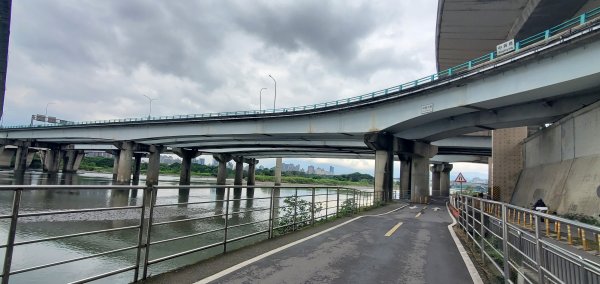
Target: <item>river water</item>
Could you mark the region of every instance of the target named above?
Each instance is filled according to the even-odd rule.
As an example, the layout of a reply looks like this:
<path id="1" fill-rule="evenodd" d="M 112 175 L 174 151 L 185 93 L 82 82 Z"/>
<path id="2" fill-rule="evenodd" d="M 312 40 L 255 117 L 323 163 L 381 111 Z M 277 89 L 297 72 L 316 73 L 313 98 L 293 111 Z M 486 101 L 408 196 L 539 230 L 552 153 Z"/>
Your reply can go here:
<path id="1" fill-rule="evenodd" d="M 12 271 L 133 246 L 137 245 L 138 229 L 133 229 L 16 246 L 13 253 Z M 111 211 L 64 214 L 19 218 L 16 237 L 16 242 L 28 241 L 62 235 L 129 226 L 139 225 L 140 209 L 124 209 Z M 133 206 L 142 204 L 142 191 L 135 192 L 119 190 L 60 190 L 35 190 L 23 192 L 20 214 L 69 209 Z M 136 259 L 136 249 L 125 251 L 10 276 L 10 283 L 66 283 L 133 265 Z M 155 207 L 153 223 L 224 214 L 227 208 L 224 193 L 213 188 L 191 189 L 189 194 L 180 193 L 178 189 L 159 189 L 156 205 L 189 202 L 210 202 L 199 204 Z M 266 230 L 268 226 L 269 211 L 256 209 L 269 208 L 270 187 L 256 189 L 252 192 L 230 190 L 229 213 L 238 211 L 243 213 L 229 215 L 228 225 L 255 223 L 228 230 L 228 239 Z M 42 185 L 51 184 L 112 185 L 112 174 L 90 173 L 48 175 L 43 172 L 26 172 L 25 184 Z M 151 240 L 156 241 L 223 228 L 225 221 L 224 216 L 195 221 L 167 224 L 153 227 Z M 151 246 L 150 260 L 180 252 L 220 242 L 224 237 L 223 230 L 215 232 Z M 216 247 L 149 266 L 149 275 L 160 273 L 223 253 L 223 246 Z M 323 196 L 328 190 L 316 189 L 316 201 L 325 205 L 325 198 L 329 199 L 329 209 L 323 209 L 318 215 L 335 213 L 336 195 L 332 192 L 330 197 Z M 133 270 L 99 280 L 95 283 L 130 283 L 133 278 Z M 10 214 L 12 203 L 12 192 L 0 192 L 0 215 Z M 268 238 L 267 234 L 262 234 L 228 244 L 227 251 Z M 9 226 L 9 219 L 0 219 L 0 244 L 5 244 Z M 10 185 L 15 183 L 11 171 L 0 171 L 0 185 Z M 178 177 L 161 175 L 159 185 L 178 185 Z M 191 185 L 214 184 L 214 179 L 192 177 Z M 280 197 L 293 196 L 296 190 L 280 190 Z M 310 195 L 312 190 L 298 189 L 298 195 Z M 0 264 L 2 263 L 5 250 L 0 248 Z M 347 197 L 343 192 L 340 197 L 340 205 Z M 311 201 L 309 196 L 304 200 Z M 252 209 L 252 212 L 243 212 Z"/>

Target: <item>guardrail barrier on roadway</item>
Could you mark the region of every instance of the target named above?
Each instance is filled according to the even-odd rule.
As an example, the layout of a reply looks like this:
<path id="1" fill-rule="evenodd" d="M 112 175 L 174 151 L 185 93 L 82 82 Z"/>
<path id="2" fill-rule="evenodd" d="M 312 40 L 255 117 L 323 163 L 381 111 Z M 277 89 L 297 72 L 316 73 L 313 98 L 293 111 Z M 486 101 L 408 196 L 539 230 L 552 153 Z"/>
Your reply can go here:
<path id="1" fill-rule="evenodd" d="M 479 251 L 484 262 L 489 261 L 504 278 L 506 283 L 600 283 L 600 227 L 590 225 L 504 203 L 463 195 L 451 196 L 450 202 L 453 207 L 459 210 L 458 224 Z"/>
<path id="2" fill-rule="evenodd" d="M 0 215 L 0 221 L 8 220 L 8 241 L 0 245 L 0 251 L 5 250 L 1 284 L 7 284 L 11 276 L 33 272 L 42 269 L 85 260 L 127 252 L 135 256 L 130 265 L 77 280 L 70 283 L 84 283 L 124 273 L 133 273 L 132 282 L 147 278 L 150 266 L 169 260 L 212 249 L 218 250 L 208 257 L 241 247 L 239 241 L 261 235 L 265 239 L 346 214 L 352 214 L 370 207 L 373 203 L 373 193 L 350 188 L 325 186 L 279 186 L 275 187 L 261 186 L 202 185 L 198 186 L 40 186 L 29 185 L 25 186 L 0 186 L 0 193 L 13 192 L 12 208 L 6 208 L 10 214 Z M 96 253 L 87 252 L 77 257 L 26 267 L 11 268 L 14 248 L 35 244 L 85 236 L 99 235 L 110 238 L 115 232 L 129 232 L 130 244 Z M 141 200 L 128 201 L 113 206 L 80 208 L 76 203 L 72 209 L 42 211 L 29 209 L 22 200 L 35 194 L 61 190 L 73 194 L 88 194 L 97 190 L 105 194 L 114 191 L 123 192 L 126 199 L 130 190 L 142 190 Z M 67 221 L 83 221 L 85 225 L 76 228 L 86 230 L 67 234 L 63 230 L 59 230 L 60 235 L 32 239 L 28 236 L 18 235 L 20 220 L 34 218 L 36 222 L 45 222 L 50 226 L 58 217 Z M 102 213 L 110 212 L 109 229 L 97 229 L 97 221 L 104 221 Z M 187 199 L 166 198 L 163 191 L 179 190 L 179 197 L 182 189 Z M 196 238 L 192 245 L 183 245 L 177 241 Z M 200 196 L 193 196 L 198 191 L 216 192 Z M 186 224 L 184 228 L 193 228 L 183 235 L 181 224 Z M 253 197 L 254 189 L 262 191 L 259 197 Z M 241 194 L 242 190 L 251 191 L 243 198 Z M 36 253 L 30 252 L 27 257 L 36 258 Z M 171 245 L 168 250 L 164 249 L 165 244 Z M 171 249 L 184 249 L 175 253 Z M 253 229 L 242 230 L 245 226 Z M 119 244 L 126 242 L 120 239 Z"/>
<path id="3" fill-rule="evenodd" d="M 500 56 L 494 51 L 458 65 L 428 76 L 385 89 L 354 97 L 316 104 L 275 109 L 239 111 L 183 115 L 131 118 L 75 122 L 69 122 L 61 125 L 45 124 L 37 125 L 3 126 L 3 128 L 59 127 L 73 125 L 88 125 L 122 123 L 149 121 L 157 121 L 191 119 L 203 119 L 220 118 L 277 114 L 311 111 L 323 109 L 344 107 L 359 102 L 366 101 L 370 101 L 376 98 L 384 98 L 393 95 L 398 95 L 404 91 L 413 92 L 419 86 L 423 86 L 427 87 L 431 83 L 457 77 L 462 74 L 481 68 L 486 67 L 493 62 L 499 62 L 498 60 L 510 58 L 512 55 L 522 53 L 539 45 L 555 39 L 566 33 L 576 32 L 590 24 L 595 22 L 600 15 L 600 7 L 598 7 L 553 27 L 524 39 L 515 42 L 515 50 Z"/>

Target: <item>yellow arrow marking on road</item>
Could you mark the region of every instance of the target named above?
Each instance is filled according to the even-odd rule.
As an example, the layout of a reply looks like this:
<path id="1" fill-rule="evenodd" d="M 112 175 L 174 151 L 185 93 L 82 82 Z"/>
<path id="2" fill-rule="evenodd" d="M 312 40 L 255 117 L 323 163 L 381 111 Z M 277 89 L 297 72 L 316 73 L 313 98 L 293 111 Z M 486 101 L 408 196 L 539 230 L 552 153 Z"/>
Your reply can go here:
<path id="1" fill-rule="evenodd" d="M 390 237 L 403 223 L 404 222 L 400 222 L 397 224 L 385 234 L 386 237 Z"/>

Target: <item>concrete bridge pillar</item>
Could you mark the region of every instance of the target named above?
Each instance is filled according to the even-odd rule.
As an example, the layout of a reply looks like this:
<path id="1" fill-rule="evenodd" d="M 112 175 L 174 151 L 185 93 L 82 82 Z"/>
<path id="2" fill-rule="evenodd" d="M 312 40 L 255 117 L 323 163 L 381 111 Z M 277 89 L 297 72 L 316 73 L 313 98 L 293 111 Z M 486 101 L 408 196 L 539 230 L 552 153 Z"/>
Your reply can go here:
<path id="1" fill-rule="evenodd" d="M 213 158 L 219 162 L 219 164 L 217 176 L 217 185 L 224 185 L 226 184 L 227 172 L 227 163 L 232 160 L 232 156 L 228 154 L 215 154 L 214 153 Z"/>
<path id="2" fill-rule="evenodd" d="M 429 195 L 429 159 L 437 153 L 437 147 L 426 143 L 396 138 L 394 141 L 394 151 L 401 157 L 410 157 L 410 173 L 405 173 L 405 175 L 410 175 L 410 198 L 411 202 L 426 202 Z M 439 183 L 439 177 L 437 179 Z"/>
<path id="3" fill-rule="evenodd" d="M 443 166 L 440 164 L 435 164 L 430 167 L 431 173 L 432 171 L 431 185 L 432 191 L 431 196 L 432 196 L 436 197 L 441 195 L 440 180 L 441 173 Z"/>
<path id="4" fill-rule="evenodd" d="M 244 160 L 243 156 L 234 156 L 233 159 L 235 162 L 235 172 L 234 185 L 243 185 L 243 168 Z"/>
<path id="5" fill-rule="evenodd" d="M 190 149 L 176 148 L 172 151 L 179 156 L 182 160 L 180 175 L 180 185 L 190 185 L 191 175 L 191 167 L 192 159 L 198 157 L 201 153 L 196 149 Z"/>
<path id="6" fill-rule="evenodd" d="M 25 171 L 25 170 L 27 166 L 27 160 L 29 152 L 29 143 L 24 143 L 21 145 L 19 145 L 16 151 L 15 163 L 14 168 L 15 171 Z"/>
<path id="7" fill-rule="evenodd" d="M 134 161 L 133 172 L 132 185 L 139 185 L 140 174 L 141 170 L 141 159 L 144 154 L 142 153 L 134 153 Z"/>
<path id="8" fill-rule="evenodd" d="M 491 183 L 493 199 L 503 202 L 510 202 L 520 173 L 523 168 L 523 150 L 522 142 L 527 136 L 528 132 L 527 127 L 520 127 L 516 128 L 500 129 L 492 131 L 492 156 L 493 162 Z"/>
<path id="9" fill-rule="evenodd" d="M 115 151 L 111 151 L 111 152 L 113 156 L 113 167 L 112 178 L 113 184 L 116 184 L 118 172 L 119 160 L 120 154 L 120 150 L 113 150 Z"/>
<path id="10" fill-rule="evenodd" d="M 375 150 L 374 193 L 374 201 L 381 201 L 386 202 L 391 201 L 393 194 L 393 136 L 387 133 L 372 133 L 365 135 L 364 140 L 365 143 L 370 149 Z"/>
<path id="11" fill-rule="evenodd" d="M 442 163 L 442 170 L 440 174 L 440 195 L 443 197 L 449 197 L 450 181 L 450 171 L 452 170 L 453 166 L 452 164 L 446 163 Z"/>
<path id="12" fill-rule="evenodd" d="M 275 177 L 274 185 L 277 186 L 281 185 L 282 178 L 282 158 L 276 158 L 276 162 L 275 169 L 274 173 Z"/>
<path id="13" fill-rule="evenodd" d="M 163 150 L 163 146 L 159 146 L 151 145 L 149 148 L 149 156 L 146 180 L 146 186 L 153 186 L 158 185 L 159 174 L 160 168 L 160 155 Z"/>
<path id="14" fill-rule="evenodd" d="M 253 158 L 251 159 L 245 159 L 245 161 L 248 165 L 248 169 L 247 184 L 249 186 L 254 186 L 255 184 L 255 177 L 256 165 L 260 161 L 254 158 Z"/>
<path id="15" fill-rule="evenodd" d="M 121 143 L 119 159 L 118 166 L 117 179 L 116 183 L 122 185 L 129 185 L 131 181 L 132 167 L 133 149 L 134 145 L 133 142 L 127 141 L 129 142 L 123 142 Z"/>
<path id="16" fill-rule="evenodd" d="M 374 192 L 377 199 L 386 202 L 391 201 L 392 197 L 393 183 L 393 155 L 391 151 L 387 150 L 375 150 L 375 169 Z"/>
<path id="17" fill-rule="evenodd" d="M 76 173 L 82 160 L 85 152 L 78 150 L 67 150 L 64 156 L 63 171 L 65 173 Z"/>
<path id="18" fill-rule="evenodd" d="M 63 152 L 61 151 L 59 147 L 54 147 L 56 148 L 51 148 L 45 151 L 43 169 L 44 171 L 49 173 L 52 174 L 58 173 L 60 165 L 60 162 L 62 159 Z"/>
<path id="19" fill-rule="evenodd" d="M 3 168 L 10 168 L 11 164 L 12 164 L 12 160 L 15 155 L 16 151 L 14 148 L 6 148 L 6 146 L 2 146 L 1 148 L 0 146 L 0 167 Z"/>
<path id="20" fill-rule="evenodd" d="M 34 150 L 30 149 L 28 152 L 26 160 L 26 166 L 28 169 L 31 165 L 35 156 L 35 154 L 37 151 L 38 150 Z"/>
<path id="21" fill-rule="evenodd" d="M 403 155 L 399 155 L 400 165 L 400 198 L 403 199 L 410 199 L 410 174 L 411 162 L 410 158 L 406 157 Z"/>
<path id="22" fill-rule="evenodd" d="M 16 152 L 14 170 L 14 174 L 15 184 L 24 184 L 24 178 L 25 172 L 27 165 L 27 158 L 29 153 L 29 149 L 30 143 L 25 142 L 18 146 Z"/>

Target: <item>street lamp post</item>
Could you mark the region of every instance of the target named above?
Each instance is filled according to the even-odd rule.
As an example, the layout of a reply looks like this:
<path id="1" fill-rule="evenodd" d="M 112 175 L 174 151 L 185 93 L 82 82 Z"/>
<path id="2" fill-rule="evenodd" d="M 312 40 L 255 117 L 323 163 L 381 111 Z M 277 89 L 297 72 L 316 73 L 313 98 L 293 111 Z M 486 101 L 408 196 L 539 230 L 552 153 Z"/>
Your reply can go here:
<path id="1" fill-rule="evenodd" d="M 145 97 L 149 100 L 149 112 L 148 119 L 152 118 L 151 117 L 152 103 L 152 101 L 157 100 L 157 99 L 150 98 L 150 97 L 144 94 L 142 95 Z"/>
<path id="2" fill-rule="evenodd" d="M 262 112 L 262 92 L 263 90 L 267 90 L 267 88 L 261 88 L 259 98 L 259 112 Z"/>
<path id="3" fill-rule="evenodd" d="M 51 102 L 49 103 L 47 103 L 45 109 L 45 117 L 47 117 L 48 107 L 49 105 L 54 104 L 56 103 Z"/>
<path id="4" fill-rule="evenodd" d="M 274 101 L 273 108 L 275 111 L 276 98 L 276 94 L 277 94 L 276 90 L 277 84 L 275 79 L 269 74 L 268 76 L 274 81 Z"/>

